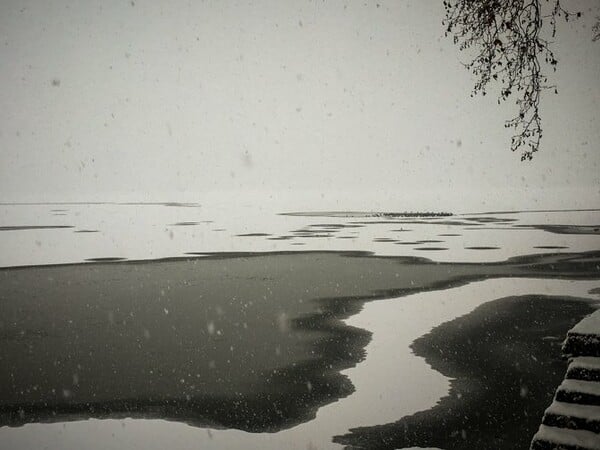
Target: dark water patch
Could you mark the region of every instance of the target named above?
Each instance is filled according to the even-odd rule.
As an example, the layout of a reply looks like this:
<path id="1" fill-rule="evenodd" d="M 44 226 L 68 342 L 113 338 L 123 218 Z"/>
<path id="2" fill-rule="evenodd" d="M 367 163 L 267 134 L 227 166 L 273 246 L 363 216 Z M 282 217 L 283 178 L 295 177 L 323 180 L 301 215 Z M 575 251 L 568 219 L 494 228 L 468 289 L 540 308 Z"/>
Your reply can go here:
<path id="1" fill-rule="evenodd" d="M 444 251 L 449 249 L 445 247 L 444 247 L 415 247 L 414 250 L 425 251 Z"/>
<path id="2" fill-rule="evenodd" d="M 74 233 L 98 233 L 99 231 L 100 230 L 85 229 L 81 229 L 79 230 L 75 230 Z"/>
<path id="3" fill-rule="evenodd" d="M 355 239 L 358 237 L 356 236 L 337 236 L 334 238 L 339 239 Z"/>
<path id="4" fill-rule="evenodd" d="M 420 244 L 429 243 L 439 243 L 446 242 L 443 240 L 420 240 L 416 242 Z"/>
<path id="5" fill-rule="evenodd" d="M 479 224 L 466 222 L 458 221 L 445 221 L 437 222 L 436 224 L 442 225 L 453 226 L 461 226 L 474 227 L 478 225 Z"/>
<path id="6" fill-rule="evenodd" d="M 500 249 L 500 247 L 490 246 L 471 246 L 467 247 L 463 247 L 466 249 L 471 250 L 496 250 Z"/>
<path id="7" fill-rule="evenodd" d="M 480 213 L 472 213 L 468 215 L 493 215 L 506 214 L 529 213 L 545 213 L 568 212 L 589 212 L 600 211 L 600 209 L 549 209 L 545 210 L 525 210 L 503 211 L 492 211 Z"/>
<path id="8" fill-rule="evenodd" d="M 166 202 L 161 204 L 164 206 L 171 207 L 200 207 L 201 205 L 197 203 L 190 203 L 172 202 Z"/>
<path id="9" fill-rule="evenodd" d="M 227 230 L 224 228 L 216 228 L 211 231 L 213 231 L 218 232 L 222 232 Z"/>
<path id="10" fill-rule="evenodd" d="M 43 301 L 25 293 L 26 302 L 62 301 L 62 306 L 42 307 L 48 321 L 40 330 L 55 327 L 60 331 L 58 338 L 37 345 L 38 340 L 26 339 L 20 344 L 32 350 L 25 359 L 0 349 L 9 370 L 16 373 L 35 363 L 42 369 L 35 381 L 40 387 L 4 396 L 12 387 L 0 387 L 0 424 L 73 420 L 86 417 L 107 418 L 122 415 L 145 417 L 168 418 L 199 426 L 231 427 L 248 431 L 276 431 L 313 418 L 318 408 L 350 394 L 354 389 L 348 378 L 339 372 L 362 361 L 370 334 L 366 331 L 346 326 L 341 320 L 360 311 L 361 302 L 351 297 L 334 297 L 336 289 L 307 287 L 305 276 L 324 287 L 331 275 L 324 272 L 336 258 L 333 254 L 306 255 L 255 256 L 251 258 L 221 257 L 215 259 L 143 263 L 101 264 L 43 268 L 38 279 L 47 293 Z M 8 300 L 20 298 L 28 282 L 22 279 L 11 286 L 0 284 L 0 296 Z M 20 317 L 18 326 L 7 327 L 9 331 L 27 329 L 28 318 Z M 31 272 L 17 271 L 27 277 Z M 233 294 L 241 288 L 244 295 Z"/>
<path id="11" fill-rule="evenodd" d="M 100 262 L 0 270 L 0 292 L 2 311 L 0 329 L 9 334 L 32 329 L 31 339 L 0 345 L 3 369 L 0 373 L 0 426 L 94 418 L 147 417 L 176 420 L 197 426 L 230 427 L 257 432 L 274 432 L 314 418 L 318 408 L 351 394 L 353 387 L 342 371 L 361 362 L 370 333 L 347 326 L 344 320 L 359 311 L 366 301 L 394 297 L 427 290 L 448 288 L 487 278 L 512 276 L 599 278 L 600 253 L 536 255 L 489 264 L 439 263 L 420 257 L 380 257 L 364 252 L 287 251 L 262 253 L 201 253 L 191 256 L 150 261 Z M 55 333 L 50 339 L 40 339 L 44 332 Z"/>
<path id="12" fill-rule="evenodd" d="M 393 232 L 408 232 L 413 231 L 412 229 L 400 228 L 401 229 L 396 229 L 390 230 Z"/>
<path id="13" fill-rule="evenodd" d="M 248 233 L 235 235 L 238 237 L 264 237 L 271 236 L 271 234 L 267 233 L 262 233 L 259 232 L 255 233 Z"/>
<path id="14" fill-rule="evenodd" d="M 421 243 L 417 241 L 398 241 L 394 243 L 398 245 L 418 245 Z"/>
<path id="15" fill-rule="evenodd" d="M 46 205 L 99 205 L 118 204 L 113 202 L 0 202 L 0 205 L 21 206 Z"/>
<path id="16" fill-rule="evenodd" d="M 573 325 L 594 310 L 593 305 L 585 300 L 539 296 L 525 296 L 501 299 L 481 305 L 471 313 L 436 327 L 428 334 L 414 341 L 411 347 L 416 355 L 423 357 L 432 368 L 452 380 L 450 393 L 431 409 L 408 416 L 389 424 L 352 429 L 348 434 L 334 438 L 335 442 L 360 448 L 378 449 L 382 448 L 437 447 L 449 450 L 460 449 L 527 449 L 539 425 L 544 411 L 553 398 L 555 388 L 561 383 L 567 364 L 561 357 L 560 342 L 543 338 L 547 336 L 564 336 Z"/>
<path id="17" fill-rule="evenodd" d="M 84 261 L 95 262 L 112 262 L 123 261 L 127 259 L 128 258 L 120 257 L 96 257 L 94 258 L 88 258 Z"/>
<path id="18" fill-rule="evenodd" d="M 467 217 L 466 219 L 470 221 L 474 221 L 480 223 L 491 223 L 495 224 L 508 223 L 512 223 L 518 221 L 518 219 L 510 218 L 485 217 Z"/>
<path id="19" fill-rule="evenodd" d="M 535 246 L 532 248 L 539 249 L 565 249 L 570 248 L 566 246 L 552 245 L 542 245 L 540 246 Z"/>
<path id="20" fill-rule="evenodd" d="M 294 243 L 289 244 L 291 245 L 298 246 L 302 246 L 306 244 L 302 242 L 296 242 Z"/>
<path id="21" fill-rule="evenodd" d="M 579 235 L 583 234 L 588 235 L 600 235 L 600 225 L 549 225 L 543 224 L 541 225 L 516 225 L 515 228 L 530 229 L 536 229 L 546 231 L 551 233 L 560 234 L 564 234 Z"/>
<path id="22" fill-rule="evenodd" d="M 285 236 L 270 237 L 266 239 L 270 240 L 287 240 L 291 240 L 295 238 L 295 236 L 283 235 Z"/>
<path id="23" fill-rule="evenodd" d="M 300 230 L 295 230 L 291 232 L 295 237 L 304 238 L 325 238 L 334 237 L 337 230 L 328 230 L 306 229 L 298 229 Z"/>
<path id="24" fill-rule="evenodd" d="M 578 254 L 581 256 L 574 256 L 578 253 L 542 253 L 527 255 L 523 255 L 509 258 L 505 261 L 510 264 L 514 263 L 534 270 L 541 267 L 538 265 L 543 261 L 543 266 L 546 270 L 550 269 L 559 272 L 566 270 L 576 277 L 578 273 L 582 273 L 592 268 L 596 265 L 595 269 L 600 277 L 600 262 L 595 255 L 600 254 L 599 250 L 590 252 L 585 252 Z"/>
<path id="25" fill-rule="evenodd" d="M 131 206 L 155 206 L 178 207 L 183 207 L 194 208 L 201 207 L 201 205 L 197 203 L 175 202 L 114 202 L 116 203 L 109 202 L 109 204 L 113 204 Z"/>
<path id="26" fill-rule="evenodd" d="M 340 230 L 336 229 L 312 228 L 310 226 L 308 227 L 294 230 L 290 231 L 291 233 L 298 234 L 317 234 L 326 233 L 333 234 L 339 232 L 339 231 Z"/>
<path id="27" fill-rule="evenodd" d="M 397 240 L 392 238 L 378 237 L 380 238 L 375 238 L 371 241 L 376 242 L 394 242 Z"/>
<path id="28" fill-rule="evenodd" d="M 455 237 L 462 236 L 462 234 L 452 233 L 441 233 L 443 234 L 438 234 L 438 236 L 443 237 Z"/>
<path id="29" fill-rule="evenodd" d="M 18 226 L 0 226 L 0 231 L 17 231 L 32 230 L 55 229 L 63 229 L 74 228 L 74 226 L 60 225 L 22 225 Z"/>
<path id="30" fill-rule="evenodd" d="M 327 228 L 338 229 L 342 229 L 348 227 L 347 225 L 341 224 L 309 224 L 308 227 L 317 228 L 324 228 L 329 229 Z"/>
<path id="31" fill-rule="evenodd" d="M 171 226 L 192 226 L 199 225 L 199 222 L 191 221 L 182 221 L 184 222 L 179 222 L 172 224 L 168 225 Z"/>

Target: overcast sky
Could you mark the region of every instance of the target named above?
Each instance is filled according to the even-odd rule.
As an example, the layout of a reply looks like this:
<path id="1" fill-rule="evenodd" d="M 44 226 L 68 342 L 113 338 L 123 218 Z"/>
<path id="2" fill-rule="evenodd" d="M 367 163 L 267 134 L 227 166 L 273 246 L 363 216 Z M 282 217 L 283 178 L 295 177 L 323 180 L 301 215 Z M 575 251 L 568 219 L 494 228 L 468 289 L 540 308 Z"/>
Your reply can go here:
<path id="1" fill-rule="evenodd" d="M 502 125 L 515 111 L 512 103 L 499 107 L 494 96 L 469 98 L 473 79 L 459 62 L 466 59 L 443 33 L 441 0 L 359 2 L 282 0 L 245 2 L 223 1 L 138 0 L 132 1 L 3 0 L 0 4 L 0 201 L 154 201 L 169 200 L 202 201 L 209 196 L 236 197 L 249 190 L 267 199 L 302 198 L 306 205 L 346 208 L 433 209 L 559 208 L 600 206 L 600 44 L 591 41 L 596 1 L 569 1 L 569 8 L 580 7 L 586 14 L 579 22 L 560 27 L 556 43 L 558 96 L 547 94 L 542 99 L 544 136 L 541 149 L 532 162 L 524 163 L 509 150 L 510 134 Z"/>

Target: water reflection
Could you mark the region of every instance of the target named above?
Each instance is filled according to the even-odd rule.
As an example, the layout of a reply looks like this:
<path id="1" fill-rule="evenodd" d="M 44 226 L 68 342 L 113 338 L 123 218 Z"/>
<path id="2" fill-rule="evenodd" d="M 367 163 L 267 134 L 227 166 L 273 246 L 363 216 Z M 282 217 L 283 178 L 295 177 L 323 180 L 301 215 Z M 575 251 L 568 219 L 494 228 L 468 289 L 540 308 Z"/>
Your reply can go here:
<path id="1" fill-rule="evenodd" d="M 211 426 L 211 421 L 198 421 L 206 409 L 196 402 L 194 417 L 174 412 L 178 404 L 167 401 L 164 407 L 148 404 L 143 408 L 106 411 L 91 414 L 87 411 L 58 411 L 58 415 L 44 418 L 43 422 L 72 420 L 76 422 L 66 424 L 34 423 L 18 428 L 0 428 L 0 443 L 13 449 L 46 447 L 51 449 L 106 448 L 231 448 L 281 449 L 295 445 L 299 448 L 338 448 L 331 442 L 332 436 L 346 434 L 349 428 L 387 423 L 418 411 L 433 407 L 431 415 L 444 407 L 434 407 L 440 398 L 446 395 L 450 380 L 431 370 L 429 364 L 446 375 L 456 379 L 468 367 L 475 372 L 486 369 L 480 364 L 468 363 L 472 348 L 459 330 L 467 324 L 466 339 L 480 333 L 483 342 L 495 339 L 500 346 L 518 341 L 511 339 L 504 341 L 503 336 L 512 336 L 511 331 L 487 334 L 491 314 L 494 326 L 502 330 L 515 319 L 527 329 L 527 321 L 544 339 L 542 345 L 558 347 L 561 333 L 551 313 L 539 319 L 553 325 L 548 329 L 542 322 L 530 321 L 532 311 L 560 311 L 563 305 L 549 298 L 522 301 L 514 300 L 489 303 L 481 313 L 477 306 L 495 298 L 544 292 L 585 296 L 597 282 L 582 281 L 575 283 L 566 281 L 525 279 L 497 279 L 472 283 L 465 286 L 414 294 L 386 301 L 369 302 L 361 312 L 337 324 L 350 329 L 370 329 L 374 336 L 366 346 L 367 359 L 359 365 L 340 374 L 352 383 L 353 394 L 339 401 L 320 408 L 313 420 L 275 433 L 246 433 L 235 429 L 219 430 L 220 426 L 215 420 L 209 430 L 161 420 L 139 420 L 143 417 L 167 417 L 195 425 Z M 519 352 L 517 346 L 512 346 L 514 359 L 499 358 L 489 367 L 504 372 L 515 362 L 535 371 L 539 386 L 549 385 L 550 371 L 545 370 L 546 362 L 540 368 L 527 352 Z M 292 390 L 291 400 L 295 400 L 294 387 L 299 391 L 310 388 L 301 380 L 286 379 L 278 388 Z M 365 429 L 360 441 L 346 440 L 375 447 L 383 440 L 367 436 L 371 429 Z M 468 392 L 479 392 L 463 382 L 452 382 L 453 390 L 449 398 L 456 399 L 457 387 L 462 387 L 465 398 Z M 567 310 L 581 314 L 588 306 L 584 303 L 568 300 Z M 425 354 L 426 361 L 411 354 L 410 343 L 433 328 L 433 334 L 419 340 L 413 347 L 418 354 Z M 289 317 L 278 316 L 276 326 L 284 331 L 290 326 Z M 513 377 L 483 377 L 495 383 L 516 381 Z M 438 327 L 452 318 L 470 313 L 475 308 L 475 315 Z M 76 421 L 91 415 L 95 417 L 110 417 L 114 420 Z M 478 402 L 466 402 L 468 412 L 480 411 Z M 207 330 L 217 336 L 221 326 L 215 321 Z M 346 352 L 327 357 L 339 361 L 347 358 Z M 527 340 L 538 351 L 538 339 Z M 548 361 L 556 367 L 555 358 L 551 354 Z M 448 412 L 448 416 L 438 415 L 454 420 L 455 414 Z M 532 308 L 532 301 L 546 302 Z M 453 350 L 460 350 L 458 361 L 454 356 Z M 491 347 L 486 344 L 478 354 Z M 421 448 L 429 441 L 420 440 Z M 507 399 L 512 389 L 505 389 Z M 118 323 L 119 317 L 115 316 L 111 319 Z M 441 353 L 443 364 L 437 362 Z M 111 380 L 114 386 L 120 380 Z"/>
<path id="2" fill-rule="evenodd" d="M 217 425 L 251 431 L 275 431 L 312 419 L 319 407 L 351 394 L 354 385 L 340 372 L 364 359 L 364 348 L 369 339 L 369 331 L 347 326 L 342 321 L 360 311 L 365 301 L 415 291 L 444 288 L 478 279 L 510 275 L 529 276 L 589 275 L 597 272 L 598 253 L 528 257 L 526 267 L 519 257 L 504 264 L 438 264 L 425 259 L 373 257 L 365 253 L 286 252 L 269 254 L 216 254 L 197 259 L 179 259 L 150 262 L 121 262 L 0 270 L 2 307 L 0 355 L 4 369 L 0 375 L 0 424 L 11 425 L 76 417 L 113 417 L 121 415 L 168 418 L 198 425 Z"/>
<path id="3" fill-rule="evenodd" d="M 342 326 L 340 320 L 358 311 L 359 303 L 347 297 L 336 298 L 336 288 L 321 276 L 321 286 L 307 291 L 306 282 L 312 278 L 313 270 L 298 277 L 314 257 L 282 255 L 273 257 L 221 255 L 213 258 L 145 263 L 98 264 L 7 270 L 2 275 L 11 282 L 2 284 L 0 289 L 7 304 L 3 306 L 1 358 L 4 366 L 1 391 L 0 424 L 9 425 L 87 417 L 105 418 L 122 416 L 167 418 L 197 425 L 216 425 L 252 431 L 275 431 L 313 418 L 317 407 L 352 393 L 353 386 L 340 371 L 362 360 L 369 332 Z M 322 255 L 322 259 L 336 261 L 337 255 Z"/>

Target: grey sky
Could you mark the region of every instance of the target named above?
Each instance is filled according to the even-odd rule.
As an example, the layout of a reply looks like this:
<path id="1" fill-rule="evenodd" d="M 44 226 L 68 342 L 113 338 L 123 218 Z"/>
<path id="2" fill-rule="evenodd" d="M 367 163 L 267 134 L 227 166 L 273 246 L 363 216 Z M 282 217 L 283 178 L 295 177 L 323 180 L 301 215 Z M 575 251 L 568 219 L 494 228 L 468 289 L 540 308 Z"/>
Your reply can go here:
<path id="1" fill-rule="evenodd" d="M 579 22 L 560 27 L 556 50 L 561 65 L 555 78 L 560 94 L 543 97 L 544 141 L 532 163 L 523 163 L 508 149 L 510 134 L 502 125 L 514 112 L 513 104 L 498 106 L 494 97 L 469 98 L 473 80 L 459 62 L 464 56 L 443 35 L 441 1 L 381 1 L 377 2 L 303 1 L 218 2 L 214 1 L 12 1 L 0 2 L 0 159 L 0 201 L 123 200 L 202 200 L 209 194 L 235 196 L 248 190 L 281 198 L 294 196 L 346 207 L 380 206 L 395 209 L 419 206 L 441 209 L 568 207 L 599 207 L 600 185 L 600 43 L 591 43 L 593 16 L 589 13 Z M 589 12 L 595 1 L 572 1 L 568 7 Z"/>

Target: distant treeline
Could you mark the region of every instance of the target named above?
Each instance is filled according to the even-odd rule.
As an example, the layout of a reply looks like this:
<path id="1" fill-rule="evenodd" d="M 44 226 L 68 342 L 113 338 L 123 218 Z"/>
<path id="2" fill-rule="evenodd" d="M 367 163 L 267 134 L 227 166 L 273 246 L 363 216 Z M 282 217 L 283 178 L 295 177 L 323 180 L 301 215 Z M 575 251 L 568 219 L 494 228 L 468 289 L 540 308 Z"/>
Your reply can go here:
<path id="1" fill-rule="evenodd" d="M 444 217 L 453 216 L 453 214 L 448 212 L 414 212 L 395 212 L 394 213 L 384 212 L 372 213 L 370 217 L 386 217 L 390 218 L 401 217 Z"/>
<path id="2" fill-rule="evenodd" d="M 408 218 L 443 217 L 453 216 L 453 213 L 443 212 L 374 212 L 352 211 L 304 211 L 300 212 L 283 212 L 278 214 L 282 215 L 312 217 L 333 217 L 356 218 Z"/>

